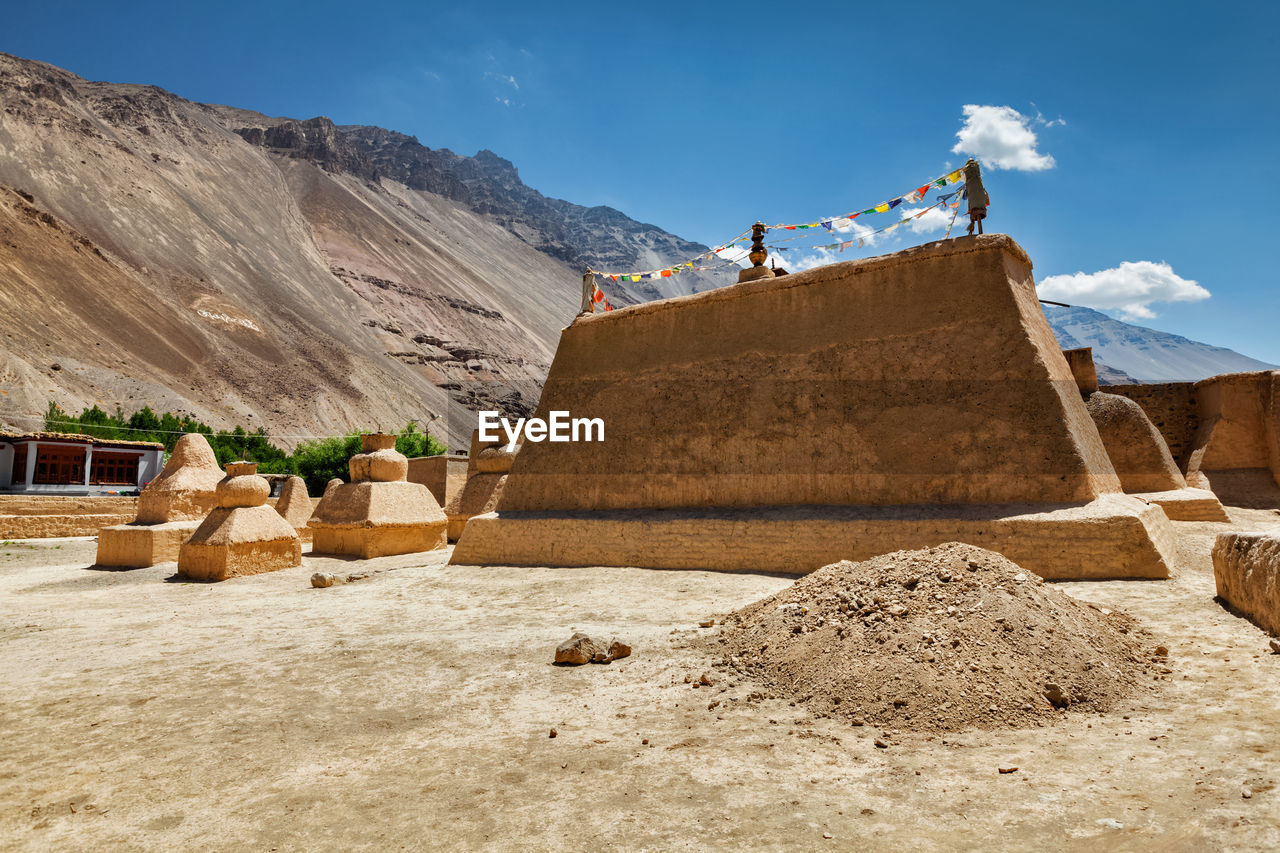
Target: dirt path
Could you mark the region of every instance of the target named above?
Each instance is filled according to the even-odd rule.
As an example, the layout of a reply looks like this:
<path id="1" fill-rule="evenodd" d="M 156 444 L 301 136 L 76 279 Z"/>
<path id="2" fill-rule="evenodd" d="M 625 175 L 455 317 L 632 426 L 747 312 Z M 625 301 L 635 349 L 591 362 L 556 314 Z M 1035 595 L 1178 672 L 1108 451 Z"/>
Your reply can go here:
<path id="1" fill-rule="evenodd" d="M 84 540 L 0 545 L 0 849 L 570 849 L 816 849 L 992 848 L 1259 849 L 1280 847 L 1280 656 L 1270 655 L 1262 632 L 1216 605 L 1208 549 L 1222 524 L 1179 524 L 1182 560 L 1171 581 L 1072 583 L 1058 587 L 1081 599 L 1131 612 L 1170 647 L 1171 680 L 1154 698 L 1107 716 L 1070 716 L 1048 727 L 927 737 L 819 719 L 781 699 L 749 700 L 757 686 L 726 679 L 693 690 L 683 678 L 716 670 L 715 632 L 696 624 L 777 591 L 792 579 L 761 575 L 609 569 L 481 569 L 443 565 L 443 555 L 350 562 L 308 558 L 300 569 L 212 585 L 167 582 L 174 565 L 124 572 L 89 570 L 95 543 Z M 636 654 L 609 666 L 554 668 L 551 650 L 574 630 L 628 639 Z M 307 581 L 313 570 L 350 571 L 389 568 L 359 582 L 314 591 Z M 1280 529 L 1275 512 L 1236 510 L 1235 527 Z"/>

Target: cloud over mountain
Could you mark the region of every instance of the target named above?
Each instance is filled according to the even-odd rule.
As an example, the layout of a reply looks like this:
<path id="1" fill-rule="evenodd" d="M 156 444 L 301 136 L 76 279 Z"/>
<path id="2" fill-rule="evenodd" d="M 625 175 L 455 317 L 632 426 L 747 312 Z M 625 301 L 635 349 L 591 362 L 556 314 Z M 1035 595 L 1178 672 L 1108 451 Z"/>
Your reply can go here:
<path id="1" fill-rule="evenodd" d="M 1118 309 L 1126 319 L 1148 319 L 1156 316 L 1150 307 L 1153 303 L 1199 301 L 1210 297 L 1209 291 L 1194 281 L 1177 276 L 1167 262 L 1138 261 L 1121 263 L 1118 267 L 1096 272 L 1049 276 L 1038 285 L 1039 294 L 1043 298 L 1100 309 Z"/>

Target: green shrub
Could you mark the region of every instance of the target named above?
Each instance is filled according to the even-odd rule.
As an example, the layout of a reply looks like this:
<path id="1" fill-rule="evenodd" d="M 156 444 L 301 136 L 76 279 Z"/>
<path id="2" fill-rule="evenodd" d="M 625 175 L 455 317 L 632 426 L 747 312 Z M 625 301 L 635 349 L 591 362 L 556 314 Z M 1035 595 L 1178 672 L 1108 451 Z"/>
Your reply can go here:
<path id="1" fill-rule="evenodd" d="M 159 416 L 147 406 L 125 419 L 119 405 L 112 415 L 95 406 L 84 409 L 79 416 L 71 416 L 51 401 L 45 413 L 45 431 L 84 434 L 110 440 L 152 441 L 163 444 L 167 453 L 171 452 L 181 434 L 193 432 L 205 435 L 220 465 L 243 459 L 258 462 L 260 474 L 295 474 L 303 478 L 310 494 L 318 496 L 332 478 L 349 479 L 348 463 L 351 456 L 361 451 L 359 432 L 301 442 L 291 454 L 270 443 L 268 434 L 261 428 L 251 433 L 239 425 L 229 431 L 215 431 L 206 424 L 186 416 L 180 417 L 169 412 Z M 447 453 L 447 446 L 422 431 L 411 420 L 397 436 L 396 449 L 409 458 Z"/>

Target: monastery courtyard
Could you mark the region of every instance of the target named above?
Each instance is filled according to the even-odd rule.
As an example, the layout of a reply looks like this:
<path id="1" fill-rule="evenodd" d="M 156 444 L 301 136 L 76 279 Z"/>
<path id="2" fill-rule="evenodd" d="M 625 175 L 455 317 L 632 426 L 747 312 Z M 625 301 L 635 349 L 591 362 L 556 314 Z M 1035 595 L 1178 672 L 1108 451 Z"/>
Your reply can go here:
<path id="1" fill-rule="evenodd" d="M 181 581 L 172 562 L 135 570 L 95 570 L 93 538 L 7 542 L 0 548 L 0 684 L 0 848 L 7 849 L 601 849 L 910 849 L 923 847 L 1041 849 L 1054 837 L 1062 849 L 1276 849 L 1280 843 L 1280 728 L 1280 654 L 1270 654 L 1266 634 L 1215 602 L 1210 549 L 1223 524 L 1175 521 L 1179 545 L 1170 580 L 1056 583 L 1069 596 L 1132 614 L 1169 651 L 1167 680 L 1107 715 L 1064 712 L 1053 726 L 934 734 L 880 729 L 813 714 L 720 667 L 719 617 L 791 585 L 795 577 L 749 573 L 624 569 L 524 569 L 446 565 L 449 550 L 367 560 L 304 557 L 304 566 L 212 584 Z M 608 666 L 556 667 L 552 651 L 575 630 L 627 640 L 635 653 Z M 1275 511 L 1229 508 L 1233 530 L 1280 531 Z M 323 590 L 308 581 L 317 570 L 356 578 Z"/>

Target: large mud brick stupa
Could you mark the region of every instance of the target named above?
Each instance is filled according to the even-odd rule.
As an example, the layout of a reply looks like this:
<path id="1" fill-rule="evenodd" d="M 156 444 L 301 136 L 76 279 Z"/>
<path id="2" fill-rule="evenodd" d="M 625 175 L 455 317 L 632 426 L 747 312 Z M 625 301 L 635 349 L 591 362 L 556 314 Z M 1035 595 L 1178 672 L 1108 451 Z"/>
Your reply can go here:
<path id="1" fill-rule="evenodd" d="M 180 575 L 197 580 L 220 581 L 235 577 L 274 571 L 301 565 L 301 543 L 292 525 L 271 507 L 266 505 L 271 488 L 265 479 L 257 475 L 257 463 L 241 461 L 227 464 L 227 476 L 216 485 L 217 506 L 204 520 L 180 549 L 177 568 Z"/>
<path id="2" fill-rule="evenodd" d="M 934 243 L 887 256 L 843 263 L 579 319 L 564 331 L 536 414 L 557 410 L 606 419 L 606 441 L 598 443 L 524 443 L 494 512 L 470 518 L 452 559 L 454 563 L 569 566 L 616 565 L 809 572 L 828 563 L 958 540 L 995 550 L 1048 578 L 1165 577 L 1173 533 L 1161 509 L 1125 493 L 1068 365 L 1039 306 L 1027 253 L 1006 235 L 984 235 Z"/>
<path id="3" fill-rule="evenodd" d="M 212 449 L 202 434 L 190 433 L 180 437 L 163 472 L 144 488 L 139 498 L 137 519 L 132 523 L 104 528 L 99 532 L 96 565 L 138 568 L 178 559 L 179 550 L 216 504 L 215 490 L 223 475 Z"/>
<path id="4" fill-rule="evenodd" d="M 313 553 L 348 555 L 364 558 L 428 551 L 446 547 L 447 518 L 429 489 L 422 484 L 407 482 L 408 459 L 394 449 L 396 436 L 389 434 L 362 435 L 362 452 L 350 458 L 349 467 L 352 482 L 328 488 L 307 525 L 313 530 Z"/>

